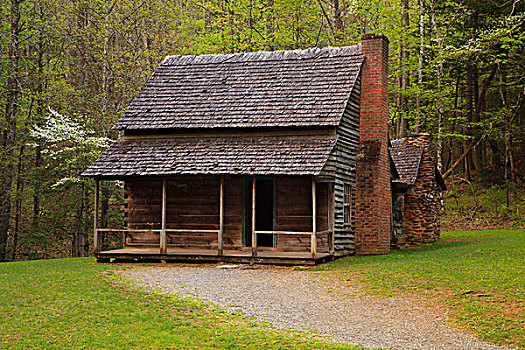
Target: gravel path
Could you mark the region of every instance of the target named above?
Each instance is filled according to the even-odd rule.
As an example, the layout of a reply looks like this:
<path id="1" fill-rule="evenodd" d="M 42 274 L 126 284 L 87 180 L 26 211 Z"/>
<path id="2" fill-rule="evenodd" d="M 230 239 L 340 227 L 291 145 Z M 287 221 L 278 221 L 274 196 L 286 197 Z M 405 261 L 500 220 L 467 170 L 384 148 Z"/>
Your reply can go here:
<path id="1" fill-rule="evenodd" d="M 363 295 L 354 287 L 318 272 L 271 268 L 238 268 L 232 269 L 212 267 L 145 267 L 122 271 L 123 277 L 137 282 L 141 286 L 186 297 L 195 298 L 213 303 L 229 310 L 241 310 L 262 320 L 271 322 L 279 327 L 300 329 L 307 328 L 332 337 L 334 341 L 358 344 L 373 348 L 380 347 L 390 349 L 440 349 L 505 349 L 481 342 L 469 335 L 446 324 L 447 317 L 443 312 L 426 307 L 421 303 L 407 297 L 383 298 Z"/>

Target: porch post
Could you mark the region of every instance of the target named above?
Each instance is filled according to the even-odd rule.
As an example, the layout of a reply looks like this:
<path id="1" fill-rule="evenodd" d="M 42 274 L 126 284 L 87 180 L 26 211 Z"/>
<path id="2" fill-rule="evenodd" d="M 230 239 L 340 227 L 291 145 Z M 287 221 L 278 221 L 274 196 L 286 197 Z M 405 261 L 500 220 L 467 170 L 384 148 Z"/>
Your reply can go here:
<path id="1" fill-rule="evenodd" d="M 98 231 L 98 220 L 99 198 L 99 177 L 95 178 L 95 186 L 94 190 L 95 194 L 94 213 L 94 247 L 93 249 L 95 253 L 100 251 L 100 245 Z"/>
<path id="2" fill-rule="evenodd" d="M 166 226 L 166 209 L 167 195 L 167 191 L 166 187 L 167 181 L 166 176 L 163 176 L 162 187 L 162 212 L 161 221 L 160 244 L 160 254 L 165 254 L 167 251 L 167 247 Z"/>
<path id="3" fill-rule="evenodd" d="M 223 242 L 224 220 L 224 175 L 220 175 L 220 195 L 219 222 L 218 243 L 218 256 L 223 255 Z"/>
<path id="4" fill-rule="evenodd" d="M 312 175 L 312 224 L 311 245 L 311 250 L 312 258 L 314 258 L 315 260 L 316 254 L 316 222 L 316 186 L 315 179 Z"/>
<path id="5" fill-rule="evenodd" d="M 330 234 L 330 253 L 333 254 L 335 253 L 335 215 L 334 217 L 335 211 L 335 183 L 331 183 L 331 187 L 329 190 L 329 210 L 328 215 L 329 215 L 328 219 Z"/>
<path id="6" fill-rule="evenodd" d="M 256 221 L 256 179 L 255 175 L 253 175 L 252 184 L 252 256 L 257 256 L 257 237 L 255 229 L 256 229 L 256 224 L 255 219 Z"/>

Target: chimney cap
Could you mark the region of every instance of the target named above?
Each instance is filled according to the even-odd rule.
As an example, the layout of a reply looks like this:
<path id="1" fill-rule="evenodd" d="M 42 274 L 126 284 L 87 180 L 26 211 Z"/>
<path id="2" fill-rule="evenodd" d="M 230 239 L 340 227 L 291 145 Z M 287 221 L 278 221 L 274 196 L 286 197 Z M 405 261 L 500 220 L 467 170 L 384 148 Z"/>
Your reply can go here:
<path id="1" fill-rule="evenodd" d="M 383 34 L 369 33 L 363 33 L 361 39 L 362 41 L 367 40 L 375 40 L 382 39 L 389 43 L 389 39 L 384 35 Z"/>

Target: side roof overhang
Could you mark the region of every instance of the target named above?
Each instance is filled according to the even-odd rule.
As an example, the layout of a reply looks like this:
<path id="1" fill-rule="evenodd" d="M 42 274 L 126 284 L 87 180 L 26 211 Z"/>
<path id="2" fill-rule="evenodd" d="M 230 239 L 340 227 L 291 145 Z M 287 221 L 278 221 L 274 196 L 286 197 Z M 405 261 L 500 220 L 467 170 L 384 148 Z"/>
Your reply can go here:
<path id="1" fill-rule="evenodd" d="M 399 184 L 408 186 L 412 186 L 415 182 L 417 178 L 422 157 L 424 150 L 422 147 L 406 147 L 405 145 L 406 139 L 400 139 L 391 141 L 391 146 L 389 149 L 391 157 L 398 175 L 398 178 L 394 178 L 392 181 L 393 184 Z M 443 178 L 436 165 L 434 167 L 436 181 L 442 190 L 446 190 L 446 185 Z"/>
<path id="2" fill-rule="evenodd" d="M 413 185 L 416 181 L 419 170 L 423 148 L 392 147 L 390 149 L 390 154 L 394 163 L 399 177 L 391 182 L 395 183 L 399 183 L 409 185 Z"/>

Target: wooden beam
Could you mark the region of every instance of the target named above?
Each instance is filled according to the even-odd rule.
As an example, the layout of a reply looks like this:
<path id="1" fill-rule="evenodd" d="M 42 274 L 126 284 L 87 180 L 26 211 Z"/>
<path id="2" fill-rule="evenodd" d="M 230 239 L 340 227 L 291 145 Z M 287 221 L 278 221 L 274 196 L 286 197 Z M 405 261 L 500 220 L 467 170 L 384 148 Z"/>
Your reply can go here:
<path id="1" fill-rule="evenodd" d="M 166 176 L 163 176 L 162 185 L 162 209 L 161 220 L 160 243 L 160 254 L 164 254 L 167 252 L 167 248 L 166 225 L 166 214 L 167 192 L 167 181 Z"/>
<path id="2" fill-rule="evenodd" d="M 311 189 L 312 193 L 312 224 L 311 245 L 311 250 L 312 258 L 314 258 L 315 260 L 317 248 L 316 245 L 316 237 L 317 239 L 316 230 L 316 217 L 317 213 L 316 206 L 316 186 L 315 179 L 316 178 L 312 177 L 312 183 L 311 181 L 312 187 Z"/>
<path id="3" fill-rule="evenodd" d="M 94 247 L 93 249 L 95 253 L 100 251 L 100 244 L 98 232 L 98 221 L 99 199 L 99 180 L 97 177 L 95 180 L 95 186 L 94 190 L 95 194 L 94 213 Z"/>
<path id="4" fill-rule="evenodd" d="M 163 230 L 159 229 L 122 229 L 102 228 L 98 228 L 97 231 L 100 232 L 146 232 L 144 231 L 153 232 L 160 232 Z M 217 233 L 220 231 L 218 230 L 210 230 L 204 229 L 200 230 L 190 229 L 165 229 L 166 232 L 178 232 L 211 233 Z"/>
<path id="5" fill-rule="evenodd" d="M 331 214 L 330 216 L 331 210 L 331 183 L 327 183 L 327 214 L 326 212 L 327 217 L 328 237 L 328 244 L 329 252 L 331 252 L 332 242 L 332 235 L 330 234 L 331 224 Z"/>
<path id="6" fill-rule="evenodd" d="M 223 255 L 223 242 L 224 220 L 224 177 L 222 174 L 220 177 L 220 196 L 219 203 L 220 201 L 219 216 L 219 222 L 218 243 L 218 256 Z"/>
<path id="7" fill-rule="evenodd" d="M 306 235 L 311 236 L 312 232 L 306 232 L 288 231 L 256 231 L 257 234 L 268 234 L 287 235 Z"/>
<path id="8" fill-rule="evenodd" d="M 252 256 L 257 256 L 257 234 L 255 230 L 256 226 L 256 221 L 255 223 L 256 217 L 256 178 L 254 174 L 252 181 Z"/>
<path id="9" fill-rule="evenodd" d="M 330 237 L 330 242 L 329 251 L 332 255 L 333 254 L 335 253 L 335 183 L 332 183 L 329 189 L 329 210 L 328 214 L 329 230 L 331 230 Z"/>

